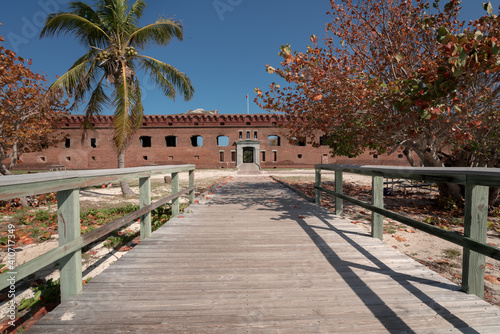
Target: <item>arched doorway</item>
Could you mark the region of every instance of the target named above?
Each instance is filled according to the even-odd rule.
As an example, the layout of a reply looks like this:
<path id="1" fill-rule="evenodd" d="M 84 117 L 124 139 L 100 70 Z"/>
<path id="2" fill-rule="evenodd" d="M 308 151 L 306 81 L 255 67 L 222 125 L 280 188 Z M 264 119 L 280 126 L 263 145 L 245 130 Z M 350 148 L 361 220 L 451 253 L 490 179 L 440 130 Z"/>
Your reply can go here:
<path id="1" fill-rule="evenodd" d="M 243 150 L 243 163 L 254 163 L 255 159 L 254 160 L 254 155 L 255 149 L 251 147 L 244 147 Z"/>

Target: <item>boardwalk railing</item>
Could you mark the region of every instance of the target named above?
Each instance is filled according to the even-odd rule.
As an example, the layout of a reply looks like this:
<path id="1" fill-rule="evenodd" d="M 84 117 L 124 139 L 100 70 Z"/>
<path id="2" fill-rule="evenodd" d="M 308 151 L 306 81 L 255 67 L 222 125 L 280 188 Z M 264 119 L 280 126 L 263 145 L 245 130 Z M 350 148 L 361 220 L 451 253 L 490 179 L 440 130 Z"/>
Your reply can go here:
<path id="1" fill-rule="evenodd" d="M 383 220 L 384 216 L 413 227 L 463 247 L 462 290 L 480 297 L 484 298 L 485 256 L 500 260 L 500 249 L 486 244 L 488 207 L 488 187 L 500 187 L 500 168 L 414 168 L 378 166 L 325 165 L 315 165 L 316 176 L 315 183 L 315 193 L 316 203 L 321 204 L 321 192 L 335 196 L 335 212 L 338 216 L 343 214 L 343 199 L 372 211 L 371 228 L 371 236 L 383 240 Z M 383 208 L 383 178 L 401 178 L 431 182 L 464 184 L 465 188 L 464 235 L 457 234 L 388 210 Z M 372 203 L 367 203 L 343 194 L 342 185 L 343 181 L 342 176 L 344 172 L 353 173 L 372 176 Z M 321 187 L 321 170 L 335 171 L 335 191 Z"/>
<path id="2" fill-rule="evenodd" d="M 7 176 L 0 178 L 0 200 L 3 200 L 52 192 L 57 192 L 59 246 L 15 268 L 14 246 L 16 241 L 11 239 L 10 235 L 14 236 L 15 225 L 11 223 L 8 242 L 9 254 L 8 271 L 0 276 L 0 290 L 13 285 L 20 280 L 57 261 L 60 263 L 61 300 L 65 300 L 72 295 L 78 294 L 82 289 L 82 273 L 81 252 L 82 248 L 107 235 L 113 231 L 140 218 L 140 240 L 151 236 L 151 211 L 167 203 L 172 202 L 172 212 L 174 216 L 179 214 L 179 196 L 189 193 L 189 201 L 193 204 L 195 195 L 194 175 L 195 165 L 171 165 L 165 166 L 136 167 L 132 168 L 79 171 L 67 171 Z M 116 181 L 135 179 L 139 178 L 140 200 L 140 209 L 118 219 L 82 236 L 80 224 L 80 205 L 79 200 L 80 188 Z M 171 173 L 172 194 L 151 204 L 151 175 Z M 179 191 L 179 172 L 189 172 L 189 188 Z"/>

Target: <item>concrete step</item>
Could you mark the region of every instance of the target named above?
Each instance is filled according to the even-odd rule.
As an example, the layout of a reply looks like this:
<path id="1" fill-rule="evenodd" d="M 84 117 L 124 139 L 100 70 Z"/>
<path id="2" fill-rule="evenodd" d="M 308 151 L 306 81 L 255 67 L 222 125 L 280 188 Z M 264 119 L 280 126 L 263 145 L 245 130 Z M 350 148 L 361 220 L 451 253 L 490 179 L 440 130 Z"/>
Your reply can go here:
<path id="1" fill-rule="evenodd" d="M 254 163 L 243 163 L 238 166 L 238 170 L 237 174 L 240 175 L 258 175 L 262 174 L 260 170 L 259 166 Z"/>

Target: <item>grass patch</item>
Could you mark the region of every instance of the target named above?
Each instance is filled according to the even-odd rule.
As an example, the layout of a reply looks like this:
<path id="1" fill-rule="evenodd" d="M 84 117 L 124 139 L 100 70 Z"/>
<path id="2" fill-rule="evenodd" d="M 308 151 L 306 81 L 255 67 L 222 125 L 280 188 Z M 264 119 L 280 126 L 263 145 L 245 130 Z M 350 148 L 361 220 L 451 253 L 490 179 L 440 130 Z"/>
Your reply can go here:
<path id="1" fill-rule="evenodd" d="M 442 252 L 445 256 L 445 257 L 450 259 L 454 259 L 458 258 L 461 254 L 461 251 L 456 249 L 450 248 L 446 248 L 448 249 L 443 249 Z"/>

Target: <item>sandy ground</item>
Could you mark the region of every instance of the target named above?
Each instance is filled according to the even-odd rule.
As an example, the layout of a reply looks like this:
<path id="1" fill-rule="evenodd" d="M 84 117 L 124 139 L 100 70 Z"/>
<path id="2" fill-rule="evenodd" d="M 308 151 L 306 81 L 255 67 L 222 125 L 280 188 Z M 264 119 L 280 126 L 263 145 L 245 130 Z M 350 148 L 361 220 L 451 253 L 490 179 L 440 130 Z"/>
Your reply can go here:
<path id="1" fill-rule="evenodd" d="M 430 267 L 456 283 L 460 283 L 461 267 L 461 248 L 423 232 L 409 228 L 386 219 L 385 224 L 394 224 L 394 233 L 384 234 L 384 241 L 388 244 Z M 83 254 L 83 278 L 94 277 L 126 253 L 104 247 L 102 241 L 96 243 Z M 121 196 L 120 188 L 115 184 L 108 188 L 94 188 L 81 191 L 80 198 L 82 207 L 97 205 L 102 202 L 111 205 L 121 203 L 138 203 L 137 198 L 125 199 Z M 57 246 L 57 235 L 50 240 L 39 244 L 33 244 L 17 250 L 17 265 L 24 263 Z M 219 170 L 195 170 L 196 185 L 200 183 L 212 184 L 226 176 L 238 177 L 237 170 L 221 169 Z M 267 170 L 262 173 L 284 179 L 292 179 L 314 181 L 314 170 Z M 362 209 L 351 206 L 346 208 L 344 216 L 352 222 L 361 225 L 369 234 L 370 228 L 370 213 Z M 171 192 L 170 185 L 164 184 L 163 176 L 155 176 L 151 182 L 158 185 L 152 189 L 152 198 L 159 198 Z M 371 185 L 371 178 L 367 176 L 345 173 L 343 182 L 349 182 L 361 185 Z M 52 266 L 40 271 L 35 278 L 54 279 L 59 278 L 59 271 Z M 495 277 L 500 277 L 500 262 L 488 259 L 486 273 Z M 33 293 L 28 287 L 24 286 L 24 291 L 19 291 L 16 300 L 32 297 Z M 455 249 L 460 252 L 460 256 L 452 259 L 444 256 L 443 249 Z M 494 291 L 499 291 L 496 295 L 500 296 L 500 280 L 497 283 L 486 281 L 487 289 Z M 181 188 L 187 186 L 188 180 L 188 173 L 180 173 L 180 180 Z M 322 181 L 334 181 L 334 173 L 322 173 Z M 0 319 L 4 319 L 7 313 L 7 306 L 5 302 L 0 307 Z M 500 248 L 500 239 L 492 237 L 488 241 Z M 138 223 L 135 223 L 125 229 L 139 230 Z M 500 297 L 489 301 L 500 306 Z M 7 253 L 0 255 L 3 264 L 5 262 Z M 138 194 L 138 187 L 131 183 L 132 189 Z M 186 202 L 186 197 L 180 200 Z"/>

